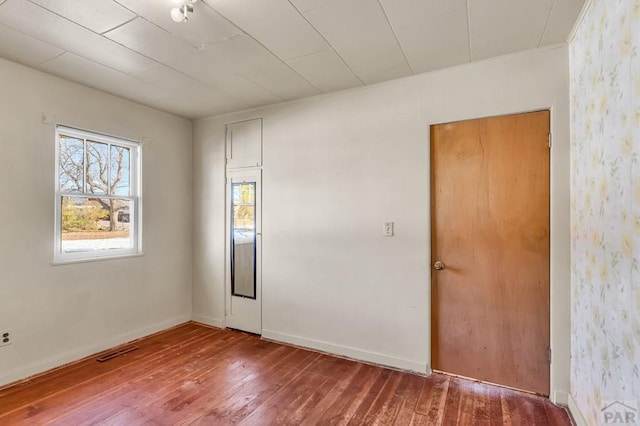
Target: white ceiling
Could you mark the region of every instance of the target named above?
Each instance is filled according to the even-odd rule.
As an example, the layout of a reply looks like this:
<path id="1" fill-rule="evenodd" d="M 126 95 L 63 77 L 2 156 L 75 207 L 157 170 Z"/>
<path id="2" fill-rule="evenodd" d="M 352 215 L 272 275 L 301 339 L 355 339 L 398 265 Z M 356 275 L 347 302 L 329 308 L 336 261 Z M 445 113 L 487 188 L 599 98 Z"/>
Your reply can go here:
<path id="1" fill-rule="evenodd" d="M 187 22 L 175 23 L 169 18 L 172 0 L 0 0 L 0 56 L 93 87 L 188 118 L 197 118 L 374 83 L 542 46 L 565 42 L 585 0 L 199 0 Z"/>

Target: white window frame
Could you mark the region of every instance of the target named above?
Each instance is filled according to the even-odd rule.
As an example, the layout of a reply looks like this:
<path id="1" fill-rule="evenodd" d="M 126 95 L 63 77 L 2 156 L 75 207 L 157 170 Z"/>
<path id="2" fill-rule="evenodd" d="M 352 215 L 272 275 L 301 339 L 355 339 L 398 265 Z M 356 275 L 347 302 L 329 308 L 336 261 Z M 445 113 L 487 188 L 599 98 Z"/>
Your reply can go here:
<path id="1" fill-rule="evenodd" d="M 54 264 L 109 259 L 132 256 L 142 255 L 142 219 L 141 210 L 142 206 L 141 197 L 141 144 L 138 142 L 69 127 L 57 125 L 55 135 L 55 213 Z M 84 187 L 82 192 L 68 192 L 60 190 L 60 139 L 61 135 L 124 147 L 129 149 L 130 161 L 129 177 L 130 181 L 130 196 L 106 194 L 96 194 L 99 198 L 110 199 L 128 199 L 131 203 L 129 220 L 132 243 L 132 248 L 118 249 L 91 250 L 74 252 L 62 252 L 62 198 L 66 196 L 73 197 L 84 197 L 88 195 Z"/>

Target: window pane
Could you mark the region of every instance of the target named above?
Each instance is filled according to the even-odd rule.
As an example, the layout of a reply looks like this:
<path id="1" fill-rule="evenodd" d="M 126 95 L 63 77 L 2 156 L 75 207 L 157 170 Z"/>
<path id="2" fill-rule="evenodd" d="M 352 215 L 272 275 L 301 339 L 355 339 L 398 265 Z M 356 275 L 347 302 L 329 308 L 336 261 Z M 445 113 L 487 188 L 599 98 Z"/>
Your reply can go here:
<path id="1" fill-rule="evenodd" d="M 86 176 L 86 192 L 96 194 L 108 194 L 109 176 L 109 170 L 108 166 L 109 156 L 109 144 L 87 141 L 86 160 L 87 165 Z"/>
<path id="2" fill-rule="evenodd" d="M 249 205 L 255 205 L 255 183 L 239 183 L 237 184 L 233 184 L 233 202 L 234 206 Z"/>
<path id="3" fill-rule="evenodd" d="M 82 192 L 84 184 L 84 141 L 81 139 L 74 138 L 61 135 L 59 145 L 59 186 L 61 191 L 70 192 Z"/>
<path id="4" fill-rule="evenodd" d="M 130 149 L 124 147 L 111 145 L 111 161 L 110 165 L 111 169 L 110 174 L 110 194 L 115 195 L 119 195 L 130 196 Z"/>
<path id="5" fill-rule="evenodd" d="M 116 249 L 124 249 L 133 247 L 132 231 L 130 222 L 132 207 L 132 200 L 76 197 L 63 197 L 61 201 L 61 209 L 62 213 L 61 224 L 62 233 L 61 238 L 61 249 L 62 253 Z"/>

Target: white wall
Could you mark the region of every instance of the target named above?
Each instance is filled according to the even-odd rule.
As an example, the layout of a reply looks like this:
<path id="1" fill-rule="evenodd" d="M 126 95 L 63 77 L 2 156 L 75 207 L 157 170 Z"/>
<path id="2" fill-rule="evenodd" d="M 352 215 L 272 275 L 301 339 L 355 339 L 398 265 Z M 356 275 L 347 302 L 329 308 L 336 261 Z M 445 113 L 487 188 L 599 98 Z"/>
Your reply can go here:
<path id="1" fill-rule="evenodd" d="M 370 86 L 239 113 L 198 120 L 194 126 L 194 260 L 193 319 L 216 325 L 224 324 L 224 139 L 225 123 L 264 116 L 263 229 L 263 336 L 393 366 L 425 372 L 429 370 L 430 267 L 429 262 L 429 124 L 551 108 L 554 145 L 552 152 L 551 298 L 552 308 L 552 399 L 566 404 L 569 385 L 570 298 L 568 56 L 566 47 L 526 52 Z M 382 238 L 382 222 L 395 221 L 396 237 Z"/>
<path id="2" fill-rule="evenodd" d="M 0 80 L 2 87 L 0 108 L 0 329 L 11 329 L 14 344 L 0 348 L 0 385 L 22 378 L 190 319 L 191 311 L 191 291 L 192 139 L 191 122 L 0 59 Z M 123 259 L 53 266 L 54 212 L 54 126 L 42 122 L 42 113 L 52 114 L 60 124 L 147 142 L 142 146 L 143 168 L 143 256 Z"/>

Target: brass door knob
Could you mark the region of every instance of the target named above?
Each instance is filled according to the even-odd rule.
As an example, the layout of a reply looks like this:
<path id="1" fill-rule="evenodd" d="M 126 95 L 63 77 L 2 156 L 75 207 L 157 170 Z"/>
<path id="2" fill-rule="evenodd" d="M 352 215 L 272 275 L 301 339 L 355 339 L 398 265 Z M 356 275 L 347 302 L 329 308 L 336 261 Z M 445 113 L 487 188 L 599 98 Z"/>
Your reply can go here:
<path id="1" fill-rule="evenodd" d="M 441 261 L 436 261 L 433 266 L 435 270 L 444 270 L 445 268 L 445 264 Z"/>

